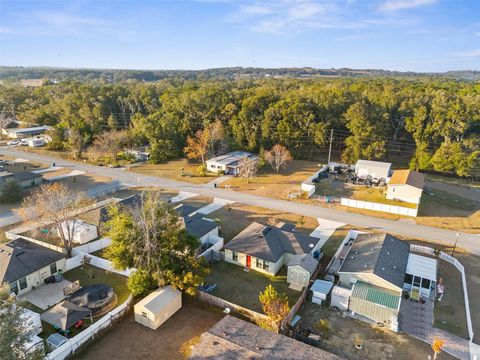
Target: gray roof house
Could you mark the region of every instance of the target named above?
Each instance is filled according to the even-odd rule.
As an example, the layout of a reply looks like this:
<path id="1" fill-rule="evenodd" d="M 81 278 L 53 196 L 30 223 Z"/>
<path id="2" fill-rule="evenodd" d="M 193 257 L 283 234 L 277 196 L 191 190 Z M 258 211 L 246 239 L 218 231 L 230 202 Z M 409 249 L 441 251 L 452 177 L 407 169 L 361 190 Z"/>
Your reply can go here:
<path id="1" fill-rule="evenodd" d="M 56 251 L 21 238 L 0 246 L 0 283 L 6 283 L 10 284 L 11 290 L 16 293 L 29 291 L 32 286 L 36 286 L 42 283 L 45 277 L 49 276 L 64 267 L 65 254 Z"/>
<path id="2" fill-rule="evenodd" d="M 226 316 L 206 332 L 201 335 L 199 343 L 193 348 L 189 358 L 191 360 L 223 359 L 228 360 L 244 359 L 287 360 L 302 360 L 306 359 L 327 360 L 338 360 L 343 359 L 338 356 L 283 335 L 271 332 L 261 328 L 258 326 L 231 316 Z"/>
<path id="3" fill-rule="evenodd" d="M 297 232 L 291 227 L 281 223 L 274 227 L 254 222 L 246 228 L 225 245 L 225 261 L 249 268 L 272 275 L 276 274 L 282 266 L 294 267 L 305 270 L 301 276 L 302 279 L 299 285 L 305 286 L 308 282 L 314 270 L 312 270 L 317 262 L 310 254 L 314 254 L 320 245 L 319 238 L 309 236 Z M 303 259 L 308 255 L 311 259 Z M 288 281 L 294 278 L 288 277 Z M 290 232 L 285 229 L 292 229 Z"/>
<path id="4" fill-rule="evenodd" d="M 190 205 L 181 204 L 177 206 L 176 205 L 175 209 L 180 216 L 188 216 L 198 210 L 199 209 L 195 207 Z"/>
<path id="5" fill-rule="evenodd" d="M 187 233 L 194 236 L 201 240 L 206 236 L 212 232 L 212 231 L 217 230 L 216 236 L 218 233 L 218 224 L 212 221 L 206 220 L 202 218 L 198 217 L 193 217 L 186 216 L 182 217 Z"/>
<path id="6" fill-rule="evenodd" d="M 22 188 L 28 188 L 33 187 L 39 185 L 43 182 L 43 175 L 26 171 L 22 172 L 12 173 L 5 171 L 2 172 L 0 172 L 0 188 L 5 184 L 10 181 L 14 181 Z"/>
<path id="7" fill-rule="evenodd" d="M 258 157 L 248 152 L 242 151 L 234 151 L 229 153 L 209 159 L 206 162 L 207 167 L 208 171 L 219 173 L 224 172 L 225 174 L 238 175 L 240 166 L 242 160 L 245 159 L 252 161 L 258 161 Z"/>

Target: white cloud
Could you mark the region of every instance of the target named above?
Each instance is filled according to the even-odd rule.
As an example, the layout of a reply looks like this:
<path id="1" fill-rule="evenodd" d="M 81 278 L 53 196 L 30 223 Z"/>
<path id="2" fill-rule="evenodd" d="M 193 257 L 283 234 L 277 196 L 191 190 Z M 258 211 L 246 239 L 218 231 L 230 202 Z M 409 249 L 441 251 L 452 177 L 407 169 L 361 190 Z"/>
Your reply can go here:
<path id="1" fill-rule="evenodd" d="M 470 50 L 462 52 L 455 54 L 457 56 L 467 58 L 475 58 L 480 57 L 480 49 L 473 49 L 475 50 Z"/>
<path id="2" fill-rule="evenodd" d="M 384 11 L 395 11 L 399 10 L 410 9 L 433 4 L 437 2 L 437 0 L 387 0 L 382 4 L 380 5 L 379 10 Z"/>

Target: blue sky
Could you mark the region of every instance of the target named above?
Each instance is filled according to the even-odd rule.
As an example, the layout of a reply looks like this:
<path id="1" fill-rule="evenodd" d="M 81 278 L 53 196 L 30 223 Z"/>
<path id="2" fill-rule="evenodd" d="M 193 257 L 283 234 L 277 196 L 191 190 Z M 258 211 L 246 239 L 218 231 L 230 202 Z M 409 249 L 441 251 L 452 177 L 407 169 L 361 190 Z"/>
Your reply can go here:
<path id="1" fill-rule="evenodd" d="M 341 67 L 423 71 L 441 71 L 463 69 L 480 70 L 480 0 L 364 0 L 242 1 L 214 0 L 180 1 L 128 1 L 124 0 L 82 1 L 44 1 L 0 0 L 0 65 L 51 66 L 97 68 L 164 69 L 199 69 L 232 66 L 337 68 Z"/>

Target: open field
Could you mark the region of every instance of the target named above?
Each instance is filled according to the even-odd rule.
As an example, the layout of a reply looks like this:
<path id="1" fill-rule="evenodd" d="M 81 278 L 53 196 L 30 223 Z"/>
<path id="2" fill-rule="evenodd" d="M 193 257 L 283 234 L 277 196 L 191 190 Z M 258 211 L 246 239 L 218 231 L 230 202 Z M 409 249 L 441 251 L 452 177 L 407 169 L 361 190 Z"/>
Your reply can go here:
<path id="1" fill-rule="evenodd" d="M 215 283 L 219 287 L 211 294 L 213 295 L 252 310 L 263 313 L 259 299 L 259 294 L 270 284 L 275 287 L 279 293 L 284 293 L 288 296 L 290 306 L 296 303 L 301 292 L 289 289 L 286 280 L 287 272 L 284 266 L 276 276 L 269 276 L 253 270 L 246 272 L 242 269 L 244 267 L 222 261 L 213 264 L 211 273 L 206 277 L 206 282 L 211 283 Z"/>
<path id="2" fill-rule="evenodd" d="M 366 359 L 375 360 L 397 359 L 402 360 L 427 359 L 432 353 L 430 345 L 407 335 L 399 334 L 380 328 L 371 326 L 363 322 L 347 317 L 342 316 L 340 312 L 312 303 L 308 299 L 298 313 L 302 318 L 300 323 L 301 329 L 308 329 L 317 334 L 316 325 L 320 319 L 325 319 L 329 322 L 330 329 L 328 338 L 323 337 L 322 342 L 326 350 L 349 359 L 356 360 L 362 360 Z M 354 341 L 358 338 L 362 339 L 363 349 L 357 350 L 354 346 Z M 437 358 L 439 360 L 453 360 L 453 357 L 445 353 L 441 353 Z"/>
<path id="3" fill-rule="evenodd" d="M 301 160 L 294 160 L 289 162 L 286 170 L 276 173 L 268 164 L 258 171 L 257 177 L 253 178 L 249 182 L 245 179 L 233 177 L 221 185 L 230 185 L 232 189 L 257 195 L 277 198 L 281 198 L 291 191 L 299 191 L 301 183 L 309 177 L 315 172 L 319 170 L 321 165 L 316 162 Z"/>
<path id="4" fill-rule="evenodd" d="M 229 241 L 244 229 L 250 224 L 255 221 L 265 224 L 274 225 L 279 222 L 285 222 L 295 224 L 298 231 L 305 234 L 309 234 L 318 226 L 318 222 L 316 218 L 307 217 L 285 212 L 237 203 L 233 203 L 222 208 L 208 215 L 209 218 L 219 220 L 220 224 L 220 234 L 225 240 L 225 244 Z"/>
<path id="5" fill-rule="evenodd" d="M 202 164 L 199 162 L 193 162 L 183 158 L 181 159 L 171 160 L 161 164 L 146 164 L 136 165 L 129 167 L 129 171 L 145 175 L 149 175 L 181 181 L 191 182 L 197 184 L 202 184 L 207 183 L 219 176 L 215 174 L 209 174 L 206 176 L 198 176 L 198 167 Z M 184 176 L 182 176 L 182 168 L 183 172 Z"/>
<path id="6" fill-rule="evenodd" d="M 183 307 L 156 330 L 152 330 L 135 322 L 133 312 L 129 313 L 101 335 L 96 337 L 95 341 L 91 343 L 75 356 L 74 359 L 82 360 L 115 358 L 117 360 L 130 360 L 134 359 L 153 360 L 172 360 L 188 358 L 191 345 L 197 343 L 201 334 L 210 328 L 224 316 L 221 309 L 213 307 L 187 296 L 183 296 Z"/>

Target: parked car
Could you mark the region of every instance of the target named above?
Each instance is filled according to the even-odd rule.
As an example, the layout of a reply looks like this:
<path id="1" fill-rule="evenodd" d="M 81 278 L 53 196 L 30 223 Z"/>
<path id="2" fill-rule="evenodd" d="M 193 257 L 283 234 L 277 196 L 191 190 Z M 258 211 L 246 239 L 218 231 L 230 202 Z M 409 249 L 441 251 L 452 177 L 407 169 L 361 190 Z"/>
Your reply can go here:
<path id="1" fill-rule="evenodd" d="M 20 141 L 18 140 L 13 140 L 8 142 L 7 141 L 7 145 L 16 145 L 20 144 Z"/>

